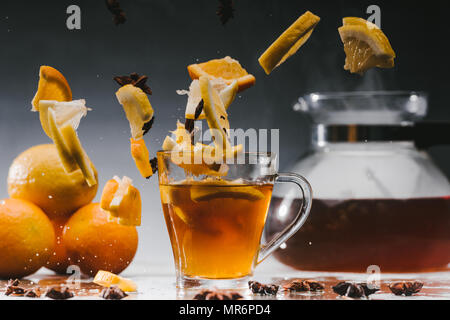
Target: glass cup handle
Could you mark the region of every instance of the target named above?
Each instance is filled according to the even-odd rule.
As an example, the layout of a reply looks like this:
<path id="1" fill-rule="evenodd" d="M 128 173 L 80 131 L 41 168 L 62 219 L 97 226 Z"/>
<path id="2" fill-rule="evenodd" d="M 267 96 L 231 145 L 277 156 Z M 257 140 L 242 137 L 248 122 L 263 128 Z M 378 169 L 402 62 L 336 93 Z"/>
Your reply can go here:
<path id="1" fill-rule="evenodd" d="M 259 264 L 269 256 L 292 236 L 302 227 L 309 215 L 312 204 L 312 188 L 308 181 L 303 177 L 299 175 L 291 173 L 279 173 L 274 181 L 282 183 L 294 183 L 300 188 L 302 195 L 303 203 L 297 215 L 291 224 L 278 234 L 269 242 L 261 246 L 258 258 L 257 264 Z"/>

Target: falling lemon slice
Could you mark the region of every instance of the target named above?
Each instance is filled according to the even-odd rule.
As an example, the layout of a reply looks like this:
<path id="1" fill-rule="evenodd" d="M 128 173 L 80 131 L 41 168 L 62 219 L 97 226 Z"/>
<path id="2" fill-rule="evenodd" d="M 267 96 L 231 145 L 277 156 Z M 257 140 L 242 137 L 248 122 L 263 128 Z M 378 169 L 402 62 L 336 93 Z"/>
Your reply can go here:
<path id="1" fill-rule="evenodd" d="M 81 99 L 68 102 L 62 102 L 47 100 L 41 100 L 39 103 L 39 109 L 40 119 L 41 125 L 45 133 L 51 138 L 52 136 L 50 132 L 49 125 L 49 119 L 48 112 L 50 109 L 54 111 L 56 124 L 59 128 L 60 127 L 66 124 L 70 124 L 76 131 L 82 118 L 86 116 L 89 109 L 85 104 L 85 100 Z"/>
<path id="2" fill-rule="evenodd" d="M 137 290 L 137 285 L 132 281 L 128 279 L 119 276 L 107 271 L 99 270 L 96 275 L 93 281 L 95 283 L 101 286 L 105 287 L 109 287 L 113 285 L 117 285 L 122 291 L 129 292 L 136 292 Z"/>
<path id="3" fill-rule="evenodd" d="M 190 192 L 191 198 L 194 202 L 211 201 L 209 200 L 228 198 L 239 200 L 257 201 L 264 199 L 264 194 L 252 186 L 241 186 L 192 186 Z"/>
<path id="4" fill-rule="evenodd" d="M 188 100 L 186 108 L 185 117 L 186 119 L 199 120 L 205 119 L 205 115 L 203 110 L 196 118 L 197 108 L 202 101 L 202 99 L 199 81 L 198 79 L 192 81 L 188 91 L 182 90 L 177 90 L 178 94 L 188 94 Z M 225 110 L 228 109 L 231 104 L 234 100 L 237 94 L 238 90 L 238 84 L 237 80 L 232 81 L 229 85 L 221 78 L 215 78 L 210 80 L 212 87 L 218 91 L 223 106 Z"/>
<path id="5" fill-rule="evenodd" d="M 144 134 L 144 125 L 152 120 L 154 113 L 153 109 L 149 101 L 147 95 L 140 89 L 130 84 L 122 87 L 116 92 L 116 96 L 119 102 L 123 107 L 130 125 L 131 131 L 131 135 L 133 139 L 137 140 L 142 138 Z"/>
<path id="6" fill-rule="evenodd" d="M 132 185 L 132 180 L 126 176 L 121 179 L 116 176 L 107 182 L 103 191 L 100 204 L 101 208 L 110 214 L 111 221 L 118 219 L 119 224 L 130 226 L 140 226 L 141 224 L 142 203 L 139 190 Z"/>
<path id="7" fill-rule="evenodd" d="M 221 116 L 227 118 L 226 111 L 224 112 L 223 104 L 216 90 L 212 87 L 208 78 L 204 76 L 199 78 L 202 98 L 204 102 L 204 109 L 205 115 L 208 125 L 214 136 L 214 142 L 217 148 L 216 151 L 220 151 L 222 149 L 225 151 L 231 149 L 230 142 L 221 122 Z"/>
<path id="8" fill-rule="evenodd" d="M 320 18 L 309 11 L 307 11 L 294 22 L 288 29 L 284 31 L 278 39 L 273 42 L 269 48 L 262 54 L 258 60 L 260 64 L 266 73 L 269 74 L 276 68 L 297 52 L 304 43 L 308 40 L 317 24 L 319 23 Z"/>
<path id="9" fill-rule="evenodd" d="M 190 76 L 193 80 L 198 79 L 202 76 L 207 76 L 211 80 L 217 78 L 221 78 L 226 81 L 227 84 L 231 84 L 232 82 L 236 80 L 238 84 L 238 91 L 240 92 L 254 85 L 255 83 L 255 77 L 247 72 L 240 64 L 238 61 L 228 56 L 221 59 L 214 59 L 207 62 L 202 63 L 198 64 L 193 64 L 188 66 L 188 71 Z"/>
<path id="10" fill-rule="evenodd" d="M 343 19 L 343 26 L 339 28 L 340 37 L 344 45 L 344 49 L 346 54 L 346 60 L 344 68 L 352 73 L 357 73 L 362 74 L 373 67 L 386 68 L 390 68 L 394 67 L 394 60 L 396 55 L 388 39 L 379 27 L 361 18 L 348 17 Z"/>
<path id="11" fill-rule="evenodd" d="M 66 172 L 70 173 L 76 170 L 80 169 L 83 174 L 88 185 L 93 186 L 97 184 L 94 168 L 89 158 L 83 148 L 71 121 L 66 122 L 60 125 L 57 122 L 55 111 L 52 109 L 48 109 L 48 125 L 50 134 L 58 152 L 62 164 Z"/>
<path id="12" fill-rule="evenodd" d="M 145 178 L 150 178 L 154 173 L 151 165 L 149 160 L 150 160 L 149 152 L 144 140 L 145 139 L 135 140 L 130 137 L 131 154 L 134 161 L 141 175 Z"/>
<path id="13" fill-rule="evenodd" d="M 71 101 L 72 99 L 72 94 L 71 89 L 65 77 L 56 69 L 49 66 L 41 66 L 39 74 L 40 78 L 37 91 L 32 101 L 32 111 L 39 111 L 39 102 L 42 100 Z"/>

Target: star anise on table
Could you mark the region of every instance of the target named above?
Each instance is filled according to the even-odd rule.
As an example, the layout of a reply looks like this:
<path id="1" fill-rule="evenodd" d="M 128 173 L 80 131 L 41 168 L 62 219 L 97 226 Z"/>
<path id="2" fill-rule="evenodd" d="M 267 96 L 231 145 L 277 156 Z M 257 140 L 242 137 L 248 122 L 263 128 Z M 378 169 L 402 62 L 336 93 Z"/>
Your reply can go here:
<path id="1" fill-rule="evenodd" d="M 341 282 L 336 285 L 332 287 L 333 291 L 341 296 L 352 298 L 359 298 L 368 297 L 373 294 L 380 290 L 379 288 L 373 287 L 365 283 L 355 283 L 345 282 Z"/>
<path id="2" fill-rule="evenodd" d="M 144 75 L 138 75 L 140 74 L 133 72 L 135 73 L 131 73 L 128 77 L 127 75 L 123 76 L 117 76 L 113 78 L 120 86 L 124 86 L 130 84 L 141 89 L 146 93 L 150 95 L 152 95 L 152 91 L 148 85 L 146 83 L 148 79 L 148 76 Z"/>
<path id="3" fill-rule="evenodd" d="M 295 292 L 315 292 L 324 290 L 324 286 L 320 283 L 316 281 L 312 280 L 292 280 L 291 282 L 283 286 L 283 287 L 286 291 Z"/>
<path id="4" fill-rule="evenodd" d="M 236 292 L 229 292 L 218 290 L 213 291 L 211 290 L 203 290 L 196 295 L 195 295 L 193 299 L 196 300 L 239 300 L 243 298 L 243 296 Z"/>
<path id="5" fill-rule="evenodd" d="M 250 281 L 248 282 L 249 288 L 254 294 L 267 295 L 275 295 L 278 293 L 279 287 L 278 285 L 272 284 L 265 285 L 255 281 Z"/>
<path id="6" fill-rule="evenodd" d="M 233 0 L 219 0 L 219 5 L 217 10 L 216 13 L 219 17 L 222 24 L 223 25 L 224 25 L 228 22 L 230 18 L 234 18 L 234 10 L 235 12 Z"/>
<path id="7" fill-rule="evenodd" d="M 48 289 L 47 290 L 45 294 L 46 297 L 57 300 L 63 300 L 68 299 L 74 297 L 73 291 L 72 293 L 67 286 L 55 286 Z"/>
<path id="8" fill-rule="evenodd" d="M 20 285 L 20 281 L 17 279 L 10 279 L 7 284 L 5 295 L 10 296 L 8 295 L 23 296 L 25 292 L 25 290 L 24 288 L 19 286 Z"/>
<path id="9" fill-rule="evenodd" d="M 110 287 L 103 289 L 104 290 L 100 293 L 100 297 L 104 298 L 102 299 L 113 300 L 120 300 L 128 296 L 125 292 L 118 287 L 116 286 L 110 286 Z"/>
<path id="10" fill-rule="evenodd" d="M 35 288 L 29 289 L 24 292 L 24 296 L 30 298 L 39 298 L 41 296 L 41 292 L 39 287 L 37 287 Z"/>
<path id="11" fill-rule="evenodd" d="M 117 25 L 122 24 L 126 22 L 126 17 L 124 11 L 121 9 L 120 4 L 118 0 L 105 0 L 106 5 L 108 9 L 113 15 L 113 21 L 115 25 Z"/>
<path id="12" fill-rule="evenodd" d="M 150 163 L 153 173 L 156 173 L 158 170 L 157 158 L 156 157 L 151 159 L 150 158 Z M 151 177 L 146 178 L 148 179 Z"/>
<path id="13" fill-rule="evenodd" d="M 422 282 L 418 281 L 413 281 L 415 282 L 397 282 L 393 283 L 388 286 L 392 293 L 396 295 L 401 295 L 410 296 L 416 293 L 420 292 L 424 284 Z"/>

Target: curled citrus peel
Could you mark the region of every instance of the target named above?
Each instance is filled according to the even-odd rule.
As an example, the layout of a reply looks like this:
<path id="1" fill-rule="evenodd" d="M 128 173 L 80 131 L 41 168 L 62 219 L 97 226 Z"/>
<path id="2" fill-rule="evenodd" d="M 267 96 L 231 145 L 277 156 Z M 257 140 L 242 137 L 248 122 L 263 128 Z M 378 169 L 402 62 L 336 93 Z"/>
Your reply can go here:
<path id="1" fill-rule="evenodd" d="M 99 270 L 96 275 L 93 281 L 95 283 L 101 286 L 105 287 L 109 287 L 115 285 L 120 289 L 123 291 L 128 292 L 136 292 L 137 290 L 137 285 L 132 281 L 128 279 L 124 278 L 112 273 L 107 271 Z"/>
<path id="2" fill-rule="evenodd" d="M 344 49 L 346 54 L 346 60 L 344 68 L 352 73 L 362 74 L 368 70 L 375 67 L 382 68 L 390 68 L 394 67 L 394 60 L 396 56 L 387 37 L 378 26 L 361 18 L 348 17 L 343 19 L 343 26 L 338 29 L 342 41 L 344 45 Z"/>
<path id="3" fill-rule="evenodd" d="M 107 182 L 103 190 L 100 204 L 101 208 L 109 213 L 111 221 L 118 221 L 119 224 L 129 226 L 140 226 L 141 224 L 142 203 L 139 190 L 132 185 L 132 180 L 126 176 L 121 179 L 116 176 Z"/>

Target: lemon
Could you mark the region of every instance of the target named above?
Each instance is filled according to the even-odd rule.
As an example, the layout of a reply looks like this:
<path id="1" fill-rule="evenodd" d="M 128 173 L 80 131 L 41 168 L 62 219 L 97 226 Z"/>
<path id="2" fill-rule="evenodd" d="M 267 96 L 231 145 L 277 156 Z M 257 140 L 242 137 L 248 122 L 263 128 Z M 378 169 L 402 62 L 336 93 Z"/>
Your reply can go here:
<path id="1" fill-rule="evenodd" d="M 262 54 L 258 60 L 260 64 L 266 73 L 269 74 L 276 68 L 286 61 L 290 57 L 296 53 L 310 37 L 314 29 L 321 19 L 309 11 L 308 11 L 301 16 L 287 29 L 281 34 L 279 38 L 272 43 L 266 51 Z"/>
<path id="2" fill-rule="evenodd" d="M 64 170 L 57 150 L 55 146 L 51 144 L 35 146 L 25 151 L 16 158 L 10 167 L 7 180 L 8 184 L 8 191 L 11 198 L 28 200 L 42 209 L 51 218 L 68 217 L 78 209 L 83 206 L 91 202 L 97 193 L 97 185 L 89 186 L 86 182 L 83 175 L 80 170 L 75 171 L 69 174 Z M 91 163 L 92 168 L 97 176 L 96 170 Z"/>
<path id="3" fill-rule="evenodd" d="M 127 118 L 130 124 L 132 138 L 136 140 L 141 139 L 143 136 L 144 132 L 143 128 L 146 123 L 150 122 L 153 117 L 154 113 L 153 109 L 149 101 L 147 95 L 140 89 L 130 84 L 122 87 L 116 92 L 116 96 L 119 102 L 123 107 Z"/>
<path id="4" fill-rule="evenodd" d="M 346 54 L 346 60 L 344 68 L 352 73 L 357 73 L 362 74 L 373 67 L 384 68 L 390 68 L 394 67 L 394 60 L 396 56 L 387 37 L 377 25 L 360 18 L 348 17 L 343 19 L 343 26 L 338 29 L 342 41 L 344 45 L 344 49 Z"/>

